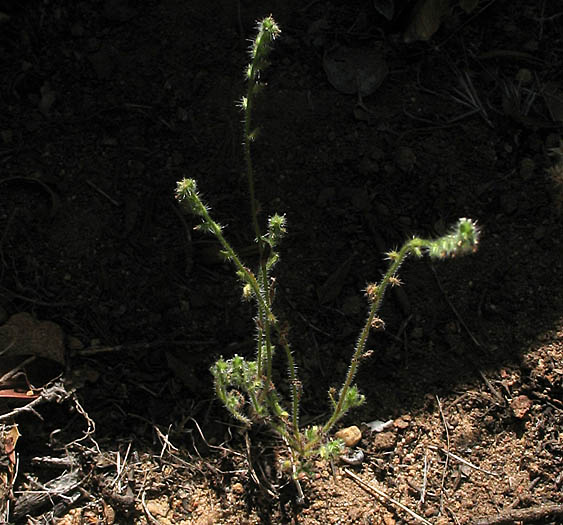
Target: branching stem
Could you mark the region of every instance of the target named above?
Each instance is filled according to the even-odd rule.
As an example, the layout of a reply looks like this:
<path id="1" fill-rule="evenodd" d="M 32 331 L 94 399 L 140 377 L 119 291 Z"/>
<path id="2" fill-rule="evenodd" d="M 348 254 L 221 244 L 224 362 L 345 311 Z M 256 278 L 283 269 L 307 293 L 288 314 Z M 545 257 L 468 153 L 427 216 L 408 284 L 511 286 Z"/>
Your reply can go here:
<path id="1" fill-rule="evenodd" d="M 237 355 L 227 360 L 219 359 L 212 368 L 217 395 L 235 418 L 247 425 L 257 421 L 266 421 L 289 446 L 291 468 L 295 476 L 303 465 L 312 457 L 335 458 L 341 451 L 341 441 L 325 439 L 335 424 L 352 408 L 361 404 L 364 398 L 353 383 L 360 363 L 366 352 L 370 330 L 383 328 L 383 321 L 377 317 L 388 285 L 399 285 L 398 272 L 401 265 L 410 254 L 442 258 L 475 251 L 480 231 L 471 219 L 461 219 L 449 233 L 435 240 L 424 239 L 416 237 L 406 242 L 400 250 L 387 253 L 390 263 L 379 284 L 370 284 L 366 290 L 370 304 L 369 313 L 357 340 L 346 375 L 336 399 L 330 394 L 333 407 L 332 414 L 324 425 L 299 429 L 299 414 L 301 389 L 294 357 L 287 338 L 287 329 L 273 313 L 274 282 L 269 273 L 279 257 L 276 248 L 285 231 L 285 216 L 276 214 L 269 219 L 267 232 L 263 235 L 259 222 L 259 206 L 256 198 L 251 146 L 256 134 L 252 127 L 252 115 L 255 99 L 261 87 L 260 74 L 268 65 L 267 59 L 271 43 L 281 31 L 270 16 L 258 23 L 258 34 L 251 46 L 251 61 L 246 71 L 248 83 L 247 95 L 240 101 L 244 114 L 244 153 L 252 222 L 259 253 L 259 266 L 256 274 L 245 266 L 223 234 L 222 227 L 211 218 L 208 208 L 198 195 L 195 179 L 182 179 L 176 189 L 177 198 L 187 203 L 193 214 L 200 217 L 202 224 L 198 227 L 214 235 L 221 245 L 223 255 L 234 264 L 237 274 L 244 284 L 243 295 L 254 299 L 257 307 L 256 325 L 257 337 L 256 361 L 249 361 Z M 289 414 L 283 407 L 272 379 L 273 372 L 274 342 L 284 350 L 291 396 L 291 408 Z"/>

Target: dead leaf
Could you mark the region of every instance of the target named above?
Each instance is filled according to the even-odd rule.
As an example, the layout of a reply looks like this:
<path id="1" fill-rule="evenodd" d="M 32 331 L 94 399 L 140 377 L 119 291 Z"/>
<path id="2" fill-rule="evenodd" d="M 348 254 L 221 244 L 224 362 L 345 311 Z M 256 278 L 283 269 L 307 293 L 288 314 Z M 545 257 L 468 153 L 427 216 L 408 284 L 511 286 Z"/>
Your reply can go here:
<path id="1" fill-rule="evenodd" d="M 31 400 L 38 398 L 39 394 L 34 393 L 32 389 L 25 392 L 10 388 L 4 388 L 0 390 L 0 398 L 18 399 Z"/>
<path id="2" fill-rule="evenodd" d="M 0 495 L 3 496 L 0 500 L 1 501 L 2 511 L 4 510 L 5 496 L 11 493 L 15 476 L 17 459 L 15 450 L 17 441 L 20 436 L 17 424 L 10 426 L 0 426 L 0 452 L 8 461 L 3 461 L 0 465 Z"/>
<path id="3" fill-rule="evenodd" d="M 0 327 L 0 356 L 16 356 L 31 355 L 45 358 L 63 365 L 65 361 L 64 342 L 64 333 L 61 327 L 52 321 L 38 321 L 30 313 L 22 312 L 11 316 L 5 324 Z"/>
<path id="4" fill-rule="evenodd" d="M 408 43 L 416 41 L 428 41 L 440 27 L 442 21 L 450 11 L 449 0 L 418 0 L 413 10 L 410 22 L 404 35 L 404 41 Z"/>
<path id="5" fill-rule="evenodd" d="M 2 430 L 0 438 L 1 443 L 0 446 L 4 454 L 7 455 L 13 465 L 16 463 L 15 458 L 15 448 L 19 437 L 21 436 L 18 430 L 18 426 L 15 424 L 10 427 L 4 430 Z"/>
<path id="6" fill-rule="evenodd" d="M 371 432 L 375 432 L 379 433 L 393 426 L 393 420 L 382 421 L 380 420 L 374 420 L 365 424 L 369 429 Z"/>
<path id="7" fill-rule="evenodd" d="M 326 52 L 323 57 L 323 66 L 329 82 L 333 87 L 342 93 L 349 94 L 359 94 L 363 96 L 369 96 L 381 85 L 388 72 L 388 67 L 381 50 L 371 47 L 352 48 L 345 46 L 339 46 Z"/>
<path id="8" fill-rule="evenodd" d="M 465 11 L 468 14 L 475 10 L 475 9 L 479 3 L 479 0 L 460 0 L 460 5 L 461 9 Z"/>

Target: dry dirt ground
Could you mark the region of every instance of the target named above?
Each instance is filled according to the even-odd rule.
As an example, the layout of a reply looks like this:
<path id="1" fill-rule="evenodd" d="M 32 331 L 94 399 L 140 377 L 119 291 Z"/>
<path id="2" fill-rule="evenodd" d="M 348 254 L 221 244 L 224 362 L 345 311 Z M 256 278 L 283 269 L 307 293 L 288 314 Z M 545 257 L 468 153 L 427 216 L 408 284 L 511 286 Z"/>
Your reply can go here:
<path id="1" fill-rule="evenodd" d="M 562 185 L 553 150 L 561 144 L 563 15 L 559 2 L 481 0 L 469 15 L 456 0 L 430 41 L 404 42 L 403 33 L 414 15 L 413 2 L 394 2 L 405 10 L 390 22 L 379 13 L 386 2 L 352 1 L 32 0 L 0 3 L 0 327 L 2 519 L 10 523 L 113 524 L 247 524 L 563 523 L 563 284 L 561 230 Z M 363 439 L 350 454 L 364 453 L 360 465 L 315 463 L 313 475 L 300 481 L 305 501 L 298 502 L 297 485 L 278 468 L 285 449 L 267 428 L 240 429 L 214 398 L 209 367 L 220 356 L 253 355 L 252 307 L 240 301 L 240 287 L 213 240 L 193 230 L 194 219 L 181 213 L 172 197 L 177 179 L 194 176 L 232 242 L 251 265 L 254 253 L 241 155 L 241 117 L 235 105 L 244 90 L 242 71 L 255 20 L 271 12 L 281 25 L 257 118 L 263 129 L 254 150 L 263 218 L 275 210 L 287 214 L 289 231 L 277 271 L 279 313 L 292 324 L 291 338 L 304 388 L 302 416 L 305 425 L 327 417 L 327 390 L 341 381 L 365 313 L 364 287 L 385 269 L 383 253 L 413 234 L 439 235 L 460 216 L 477 219 L 484 234 L 477 254 L 435 264 L 413 259 L 404 265 L 402 294 L 388 294 L 382 313 L 387 329 L 371 338 L 372 357 L 364 362 L 356 380 L 368 402 L 341 423 L 360 427 Z M 361 100 L 334 87 L 325 70 L 336 48 L 355 52 L 367 46 L 377 54 L 376 89 Z M 277 379 L 286 393 L 281 357 Z"/>

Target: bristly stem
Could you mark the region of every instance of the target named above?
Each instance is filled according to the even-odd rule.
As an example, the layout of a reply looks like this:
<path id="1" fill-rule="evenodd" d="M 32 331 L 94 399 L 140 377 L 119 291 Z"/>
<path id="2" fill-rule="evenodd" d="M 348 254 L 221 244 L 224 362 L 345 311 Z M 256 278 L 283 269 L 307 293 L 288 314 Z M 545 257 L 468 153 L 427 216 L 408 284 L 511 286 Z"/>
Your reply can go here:
<path id="1" fill-rule="evenodd" d="M 265 244 L 258 221 L 258 207 L 255 193 L 254 174 L 250 143 L 255 139 L 257 131 L 252 129 L 252 114 L 255 98 L 261 86 L 260 81 L 260 74 L 268 65 L 267 57 L 271 49 L 271 43 L 280 34 L 280 30 L 272 17 L 267 17 L 258 23 L 258 33 L 250 48 L 251 61 L 246 71 L 247 81 L 247 95 L 242 100 L 241 105 L 244 111 L 244 154 L 251 210 L 251 217 L 259 254 L 259 280 L 262 298 L 264 303 L 271 307 L 271 295 L 269 291 L 268 273 L 264 256 Z M 270 323 L 268 312 L 259 305 L 259 317 L 257 359 L 259 366 L 259 372 L 265 370 L 266 377 L 271 381 L 272 373 L 272 347 Z M 263 349 L 265 345 L 266 356 L 263 356 Z"/>
<path id="2" fill-rule="evenodd" d="M 262 72 L 268 64 L 267 57 L 271 49 L 270 45 L 279 35 L 281 31 L 271 16 L 258 23 L 258 33 L 250 48 L 251 62 L 247 70 L 248 85 L 247 90 L 247 96 L 243 98 L 242 105 L 244 112 L 244 153 L 251 208 L 251 216 L 259 251 L 260 279 L 263 296 L 263 301 L 267 306 L 265 318 L 260 317 L 258 354 L 259 370 L 263 370 L 262 359 L 262 346 L 259 341 L 264 339 L 266 350 L 265 374 L 268 381 L 271 381 L 272 373 L 272 356 L 271 328 L 273 324 L 277 337 L 281 336 L 278 322 L 271 323 L 269 317 L 271 306 L 271 296 L 267 265 L 267 259 L 264 255 L 265 249 L 265 242 L 259 225 L 257 200 L 255 195 L 254 174 L 251 152 L 251 143 L 255 138 L 257 131 L 252 129 L 252 114 L 255 98 L 262 85 L 259 80 Z M 289 346 L 286 341 L 283 345 L 286 355 L 290 386 L 292 394 L 292 421 L 294 432 L 298 432 L 299 393 L 296 366 Z"/>
<path id="3" fill-rule="evenodd" d="M 475 223 L 469 219 L 461 218 L 451 232 L 442 237 L 435 240 L 424 239 L 416 237 L 405 243 L 399 252 L 394 251 L 387 253 L 390 264 L 380 283 L 368 286 L 367 293 L 371 305 L 367 319 L 361 331 L 352 356 L 349 368 L 331 417 L 323 427 L 323 432 L 328 433 L 333 426 L 352 407 L 347 405 L 351 400 L 354 405 L 354 400 L 348 397 L 360 360 L 364 353 L 371 328 L 383 327 L 383 322 L 375 317 L 381 306 L 385 292 L 389 284 L 400 285 L 397 273 L 401 265 L 411 252 L 420 257 L 425 253 L 434 258 L 443 258 L 475 251 L 478 243 L 480 232 Z M 361 403 L 363 399 L 357 398 L 356 403 Z"/>

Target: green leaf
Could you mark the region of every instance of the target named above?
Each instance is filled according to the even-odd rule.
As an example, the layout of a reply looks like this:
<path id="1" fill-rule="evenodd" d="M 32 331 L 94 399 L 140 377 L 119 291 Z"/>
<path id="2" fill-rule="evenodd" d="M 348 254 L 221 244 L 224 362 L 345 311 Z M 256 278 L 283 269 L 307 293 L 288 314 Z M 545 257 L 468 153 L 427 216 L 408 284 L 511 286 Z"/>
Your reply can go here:
<path id="1" fill-rule="evenodd" d="M 307 442 L 314 442 L 319 439 L 320 435 L 320 427 L 318 426 L 313 426 L 305 429 L 304 434 L 305 438 Z"/>
<path id="2" fill-rule="evenodd" d="M 357 386 L 353 385 L 347 390 L 344 402 L 345 410 L 349 410 L 349 409 L 357 407 L 365 402 L 365 396 L 359 393 Z"/>
<path id="3" fill-rule="evenodd" d="M 336 459 L 341 453 L 344 447 L 343 441 L 339 439 L 329 441 L 319 449 L 319 455 L 324 459 Z"/>

